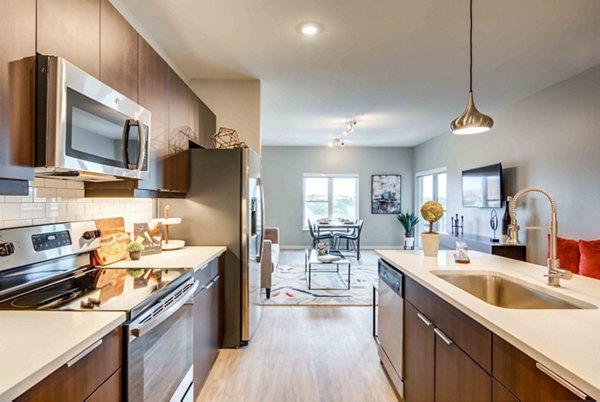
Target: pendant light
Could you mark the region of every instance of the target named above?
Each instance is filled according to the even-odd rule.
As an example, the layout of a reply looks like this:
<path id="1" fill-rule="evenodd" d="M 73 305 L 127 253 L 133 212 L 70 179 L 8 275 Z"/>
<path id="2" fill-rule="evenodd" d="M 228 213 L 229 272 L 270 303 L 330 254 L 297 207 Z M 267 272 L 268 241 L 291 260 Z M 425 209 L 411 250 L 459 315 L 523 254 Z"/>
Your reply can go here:
<path id="1" fill-rule="evenodd" d="M 493 125 L 493 118 L 479 112 L 475 106 L 472 87 L 473 87 L 473 0 L 470 0 L 470 37 L 469 41 L 470 49 L 469 91 L 468 102 L 465 111 L 458 117 L 451 122 L 451 129 L 453 133 L 459 135 L 483 133 L 489 131 Z"/>

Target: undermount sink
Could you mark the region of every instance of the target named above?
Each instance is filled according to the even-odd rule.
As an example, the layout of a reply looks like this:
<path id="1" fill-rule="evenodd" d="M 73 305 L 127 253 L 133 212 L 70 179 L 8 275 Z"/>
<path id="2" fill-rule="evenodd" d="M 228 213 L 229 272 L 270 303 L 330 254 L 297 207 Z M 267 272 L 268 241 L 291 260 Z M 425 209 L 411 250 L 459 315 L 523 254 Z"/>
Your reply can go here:
<path id="1" fill-rule="evenodd" d="M 596 306 L 564 296 L 555 296 L 544 290 L 538 289 L 533 285 L 524 285 L 517 283 L 517 279 L 494 273 L 443 271 L 433 272 L 433 274 L 453 285 L 490 304 L 498 307 L 510 309 L 595 309 Z"/>

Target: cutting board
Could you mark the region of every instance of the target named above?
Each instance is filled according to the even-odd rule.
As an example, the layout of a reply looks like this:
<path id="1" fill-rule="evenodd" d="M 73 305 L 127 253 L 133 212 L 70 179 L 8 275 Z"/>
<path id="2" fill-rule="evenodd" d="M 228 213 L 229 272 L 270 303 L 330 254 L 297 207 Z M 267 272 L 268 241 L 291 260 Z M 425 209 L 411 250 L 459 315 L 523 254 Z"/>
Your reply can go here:
<path id="1" fill-rule="evenodd" d="M 95 221 L 97 229 L 101 231 L 100 248 L 94 251 L 94 260 L 97 265 L 107 265 L 124 259 L 128 257 L 127 245 L 130 243 L 130 237 L 125 231 L 125 224 L 123 218 L 108 218 L 106 219 L 99 219 Z"/>

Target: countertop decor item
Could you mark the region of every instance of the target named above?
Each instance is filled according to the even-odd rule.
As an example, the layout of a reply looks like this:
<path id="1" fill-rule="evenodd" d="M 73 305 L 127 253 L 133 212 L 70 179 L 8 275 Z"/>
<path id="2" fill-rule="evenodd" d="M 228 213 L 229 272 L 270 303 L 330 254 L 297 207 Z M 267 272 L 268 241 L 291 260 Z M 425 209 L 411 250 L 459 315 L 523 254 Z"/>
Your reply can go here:
<path id="1" fill-rule="evenodd" d="M 164 237 L 161 248 L 163 250 L 175 250 L 185 247 L 185 240 L 174 240 L 169 238 L 169 226 L 181 224 L 181 218 L 170 218 L 169 215 L 170 205 L 166 205 L 164 209 L 164 218 L 156 219 L 152 220 L 150 224 L 162 224 L 164 231 Z"/>
<path id="2" fill-rule="evenodd" d="M 452 234 L 455 235 L 463 234 L 464 222 L 464 216 L 460 215 L 460 222 L 459 219 L 459 215 L 457 214 L 456 213 L 455 217 L 451 217 L 451 224 Z"/>
<path id="3" fill-rule="evenodd" d="M 134 223 L 134 234 L 133 239 L 145 246 L 142 252 L 142 255 L 156 254 L 161 252 L 162 240 L 162 223 L 158 221 L 152 221 L 149 223 Z"/>
<path id="4" fill-rule="evenodd" d="M 405 213 L 401 213 L 396 217 L 403 227 L 405 232 L 404 235 L 404 249 L 414 249 L 414 240 L 413 233 L 414 229 L 419 222 L 420 221 L 417 215 L 412 212 L 407 212 Z"/>
<path id="5" fill-rule="evenodd" d="M 125 225 L 123 217 L 115 218 L 99 219 L 95 221 L 96 228 L 101 232 L 100 242 L 101 247 L 93 251 L 93 257 L 95 265 L 108 265 L 121 260 L 126 259 L 128 255 L 127 246 L 131 240 L 129 235 L 125 231 Z"/>
<path id="6" fill-rule="evenodd" d="M 498 217 L 496 211 L 497 210 L 492 209 L 490 219 L 490 226 L 493 231 L 493 237 L 489 240 L 494 243 L 500 242 L 498 241 L 500 240 L 496 238 L 496 231 L 498 227 Z"/>
<path id="7" fill-rule="evenodd" d="M 130 258 L 133 260 L 139 260 L 141 256 L 141 254 L 144 249 L 144 245 L 141 243 L 136 241 L 132 241 L 127 245 L 127 249 L 129 253 Z"/>
<path id="8" fill-rule="evenodd" d="M 245 148 L 249 148 L 246 144 L 240 140 L 236 130 L 228 128 L 220 127 L 217 133 L 212 135 L 211 140 L 216 149 L 222 149 Z"/>
<path id="9" fill-rule="evenodd" d="M 467 106 L 463 113 L 451 122 L 451 129 L 454 134 L 462 135 L 483 133 L 489 131 L 492 127 L 494 123 L 492 118 L 478 111 L 474 103 L 473 88 L 473 0 L 470 0 L 469 5 L 469 52 L 470 56 L 469 73 L 469 89 Z"/>
<path id="10" fill-rule="evenodd" d="M 401 197 L 402 175 L 371 175 L 372 192 L 371 190 L 372 204 L 372 214 L 397 214 L 401 212 Z"/>
<path id="11" fill-rule="evenodd" d="M 439 202 L 433 201 L 426 201 L 421 207 L 420 211 L 423 219 L 429 222 L 429 231 L 421 234 L 424 255 L 428 257 L 437 257 L 440 239 L 440 234 L 433 231 L 433 225 L 443 217 L 444 213 L 443 207 Z"/>

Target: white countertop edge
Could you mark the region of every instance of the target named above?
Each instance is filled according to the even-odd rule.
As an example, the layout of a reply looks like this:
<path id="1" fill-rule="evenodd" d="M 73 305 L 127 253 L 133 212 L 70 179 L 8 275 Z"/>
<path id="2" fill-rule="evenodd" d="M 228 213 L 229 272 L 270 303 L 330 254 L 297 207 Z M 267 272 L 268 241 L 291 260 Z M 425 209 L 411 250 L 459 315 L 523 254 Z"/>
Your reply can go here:
<path id="1" fill-rule="evenodd" d="M 452 297 L 425 279 L 398 264 L 386 255 L 390 250 L 374 250 L 377 254 L 403 273 L 464 313 L 468 316 L 481 324 L 495 334 L 501 337 L 526 354 L 538 362 L 544 365 L 594 399 L 600 401 L 600 387 L 589 382 L 578 375 L 567 369 L 561 363 L 551 359 L 541 351 L 489 320 L 460 301 Z M 459 290 L 465 293 L 465 297 L 471 298 L 470 302 L 488 304 L 475 297 L 457 288 Z M 463 266 L 462 270 L 469 270 L 469 266 Z M 449 269 L 447 267 L 440 267 L 439 270 Z M 565 347 L 568 347 L 568 340 L 565 340 Z M 479 254 L 474 251 L 469 254 Z M 499 268 L 496 272 L 502 273 Z M 524 263 L 519 261 L 514 260 L 517 263 Z M 515 276 L 510 273 L 505 275 Z M 546 336 L 552 336 L 552 334 L 546 334 Z M 492 256 L 498 258 L 504 258 L 502 257 Z M 577 297 L 583 299 L 583 297 Z"/>
<path id="2" fill-rule="evenodd" d="M 52 361 L 40 367 L 33 373 L 12 386 L 4 390 L 0 389 L 0 402 L 11 401 L 18 397 L 58 369 L 87 348 L 119 326 L 125 321 L 125 314 L 112 312 L 95 312 L 94 314 L 100 313 L 103 314 L 115 314 L 114 319 L 99 328 L 92 334 L 82 342 L 81 342 L 70 349 L 65 351 Z M 64 314 L 60 311 L 51 311 L 46 314 Z M 89 312 L 78 312 L 82 314 L 86 314 Z M 71 315 L 72 312 L 65 312 Z M 21 314 L 27 314 L 26 311 Z M 35 353 L 34 349 L 31 353 Z"/>
<path id="3" fill-rule="evenodd" d="M 135 261 L 127 259 L 105 266 L 104 268 L 131 269 L 158 269 L 193 268 L 196 272 L 213 259 L 220 256 L 226 252 L 227 248 L 223 246 L 187 246 L 177 250 L 162 251 L 161 253 L 143 256 L 140 259 Z"/>

